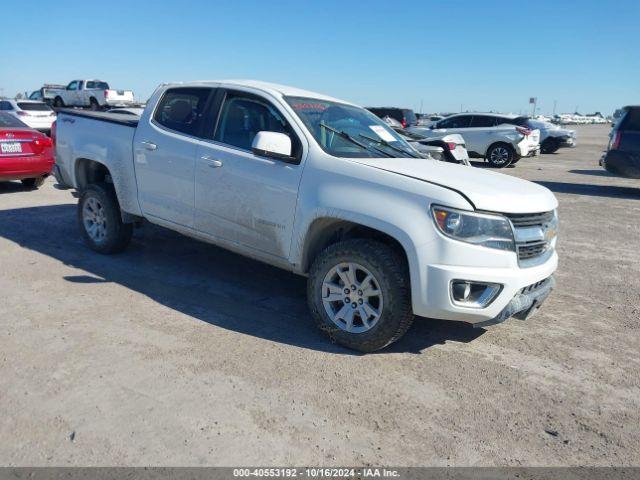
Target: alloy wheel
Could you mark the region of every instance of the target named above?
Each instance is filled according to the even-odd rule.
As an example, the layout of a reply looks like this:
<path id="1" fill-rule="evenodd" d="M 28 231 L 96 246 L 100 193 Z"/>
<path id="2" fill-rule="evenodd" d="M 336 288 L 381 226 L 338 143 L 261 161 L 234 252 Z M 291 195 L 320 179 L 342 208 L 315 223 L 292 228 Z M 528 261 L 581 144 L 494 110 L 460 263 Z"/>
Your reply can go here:
<path id="1" fill-rule="evenodd" d="M 350 333 L 364 333 L 374 327 L 379 320 L 383 310 L 383 296 L 379 283 L 372 273 L 361 265 L 353 262 L 336 264 L 326 275 L 322 284 L 322 300 L 325 311 L 329 317 L 338 328 Z"/>

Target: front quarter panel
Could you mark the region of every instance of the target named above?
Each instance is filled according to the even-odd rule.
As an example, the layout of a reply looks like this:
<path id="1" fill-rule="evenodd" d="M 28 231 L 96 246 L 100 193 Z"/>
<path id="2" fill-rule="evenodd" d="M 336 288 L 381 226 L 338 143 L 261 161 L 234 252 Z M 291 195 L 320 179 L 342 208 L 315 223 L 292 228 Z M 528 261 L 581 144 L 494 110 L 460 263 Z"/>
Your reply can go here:
<path id="1" fill-rule="evenodd" d="M 302 179 L 291 251 L 291 262 L 298 271 L 304 274 L 305 246 L 311 242 L 308 233 L 313 222 L 320 219 L 339 219 L 359 224 L 382 232 L 396 239 L 402 246 L 408 258 L 412 289 L 419 287 L 420 282 L 416 281 L 419 275 L 418 249 L 435 240 L 437 235 L 430 212 L 430 205 L 434 203 L 447 205 L 457 208 L 472 210 L 472 206 L 458 193 L 440 186 L 353 162 L 347 159 L 337 159 L 317 150 L 310 157 Z"/>

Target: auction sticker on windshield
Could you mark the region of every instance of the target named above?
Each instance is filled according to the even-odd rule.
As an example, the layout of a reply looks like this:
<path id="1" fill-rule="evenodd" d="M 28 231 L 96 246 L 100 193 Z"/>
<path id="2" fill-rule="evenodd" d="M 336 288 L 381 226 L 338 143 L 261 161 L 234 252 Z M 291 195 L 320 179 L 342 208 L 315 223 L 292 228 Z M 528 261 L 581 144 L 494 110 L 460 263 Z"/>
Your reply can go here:
<path id="1" fill-rule="evenodd" d="M 379 125 L 372 125 L 368 127 L 373 131 L 383 140 L 389 142 L 395 142 L 398 140 L 392 136 L 385 128 Z"/>

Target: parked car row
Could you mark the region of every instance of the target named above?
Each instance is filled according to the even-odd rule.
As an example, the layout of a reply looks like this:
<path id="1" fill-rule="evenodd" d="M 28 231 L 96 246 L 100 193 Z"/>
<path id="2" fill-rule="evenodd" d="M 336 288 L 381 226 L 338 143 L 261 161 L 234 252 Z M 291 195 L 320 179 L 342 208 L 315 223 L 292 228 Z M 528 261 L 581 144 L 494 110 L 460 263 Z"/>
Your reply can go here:
<path id="1" fill-rule="evenodd" d="M 411 110 L 387 107 L 383 108 L 372 107 L 368 109 L 398 131 L 404 130 L 404 134 L 420 135 L 423 144 L 431 140 L 439 139 L 452 134 L 460 135 L 470 158 L 482 158 L 494 167 L 503 168 L 516 163 L 523 157 L 536 156 L 540 153 L 552 153 L 563 147 L 572 147 L 576 145 L 576 131 L 563 129 L 556 125 L 523 116 L 479 112 L 454 114 L 445 116 L 431 115 L 414 120 L 415 116 Z"/>

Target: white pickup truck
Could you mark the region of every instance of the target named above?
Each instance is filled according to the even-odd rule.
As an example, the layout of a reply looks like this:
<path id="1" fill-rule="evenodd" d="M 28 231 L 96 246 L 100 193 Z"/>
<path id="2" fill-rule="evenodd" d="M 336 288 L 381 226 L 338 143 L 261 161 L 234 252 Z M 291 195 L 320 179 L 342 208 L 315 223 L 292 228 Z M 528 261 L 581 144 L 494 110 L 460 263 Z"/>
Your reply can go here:
<path id="1" fill-rule="evenodd" d="M 47 98 L 52 102 L 54 107 L 60 108 L 65 107 L 87 107 L 93 110 L 100 110 L 106 107 L 130 106 L 135 103 L 133 92 L 130 90 L 116 90 L 110 89 L 108 83 L 100 80 L 73 80 L 64 88 L 47 88 L 46 91 Z"/>
<path id="2" fill-rule="evenodd" d="M 512 316 L 523 319 L 537 309 L 553 288 L 556 266 L 557 199 L 544 187 L 502 174 L 422 158 L 400 136 L 376 116 L 361 107 L 320 94 L 289 87 L 252 81 L 216 81 L 162 85 L 156 90 L 141 117 L 68 110 L 59 112 L 55 134 L 56 154 L 55 176 L 60 185 L 78 190 L 78 218 L 85 242 L 95 251 L 108 254 L 123 250 L 131 240 L 133 224 L 145 220 L 308 277 L 308 305 L 316 323 L 338 343 L 362 351 L 375 351 L 402 337 L 417 316 L 468 322 L 479 327 L 501 322 Z"/>

